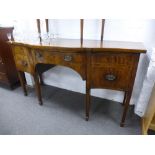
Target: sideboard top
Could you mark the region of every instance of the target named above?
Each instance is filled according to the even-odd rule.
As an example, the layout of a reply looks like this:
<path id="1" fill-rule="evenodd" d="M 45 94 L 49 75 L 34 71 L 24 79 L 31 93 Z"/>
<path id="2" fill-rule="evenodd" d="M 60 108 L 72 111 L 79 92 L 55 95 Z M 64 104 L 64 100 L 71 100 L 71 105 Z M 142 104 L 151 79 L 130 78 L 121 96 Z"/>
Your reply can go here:
<path id="1" fill-rule="evenodd" d="M 98 51 L 102 51 L 107 50 L 114 51 L 127 52 L 142 53 L 146 53 L 146 50 L 143 44 L 143 43 L 138 42 L 134 42 L 118 41 L 107 41 L 105 40 L 102 42 L 98 40 L 83 40 L 82 44 L 80 39 L 62 39 L 58 38 L 60 39 L 53 39 L 49 42 L 39 42 L 39 38 L 37 42 L 18 42 L 14 41 L 9 42 L 10 44 L 15 45 L 27 46 L 30 47 L 42 49 L 60 48 L 66 48 L 83 49 L 94 49 Z"/>

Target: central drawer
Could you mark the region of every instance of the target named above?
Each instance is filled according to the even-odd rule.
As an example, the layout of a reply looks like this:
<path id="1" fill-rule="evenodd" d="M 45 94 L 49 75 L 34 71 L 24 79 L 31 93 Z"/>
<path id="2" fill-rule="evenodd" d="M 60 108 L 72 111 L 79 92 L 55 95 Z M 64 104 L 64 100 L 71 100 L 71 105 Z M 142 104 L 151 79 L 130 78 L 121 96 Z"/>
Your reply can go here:
<path id="1" fill-rule="evenodd" d="M 83 52 L 67 50 L 65 51 L 61 50 L 59 51 L 55 50 L 50 51 L 38 50 L 33 50 L 33 53 L 32 51 L 35 61 L 35 63 L 49 64 L 60 65 L 65 66 L 71 68 L 75 70 L 79 73 L 80 73 L 83 78 L 85 79 L 86 75 L 86 54 Z"/>
<path id="2" fill-rule="evenodd" d="M 65 52 L 61 51 L 35 51 L 35 57 L 37 62 L 42 63 L 47 63 L 60 64 L 64 65 L 62 64 L 80 64 L 85 63 L 86 58 L 85 54 L 72 52 L 72 51 Z"/>

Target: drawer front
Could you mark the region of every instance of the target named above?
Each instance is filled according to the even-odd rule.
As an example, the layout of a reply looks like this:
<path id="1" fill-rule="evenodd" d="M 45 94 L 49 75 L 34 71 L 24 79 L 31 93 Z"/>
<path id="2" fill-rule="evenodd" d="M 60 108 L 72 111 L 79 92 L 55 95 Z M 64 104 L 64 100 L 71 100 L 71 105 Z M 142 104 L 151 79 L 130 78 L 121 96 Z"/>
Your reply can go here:
<path id="1" fill-rule="evenodd" d="M 91 77 L 92 81 L 91 86 L 95 88 L 103 88 L 121 90 L 127 90 L 130 83 L 131 79 L 132 68 L 128 68 L 128 69 L 124 67 L 119 68 L 115 67 L 112 67 L 108 66 L 110 67 L 104 67 L 100 68 L 96 67 L 92 68 L 92 71 L 93 73 Z"/>
<path id="2" fill-rule="evenodd" d="M 6 74 L 5 73 L 1 73 L 0 71 L 0 81 L 3 82 L 8 82 L 8 79 Z"/>
<path id="3" fill-rule="evenodd" d="M 36 50 L 32 52 L 35 58 L 35 63 L 39 63 L 52 64 L 65 66 L 71 68 L 75 70 L 79 73 L 80 73 L 83 78 L 85 79 L 86 75 L 86 55 L 82 53 L 70 51 L 38 51 Z"/>
<path id="4" fill-rule="evenodd" d="M 132 84 L 133 77 L 132 79 L 134 69 L 137 65 L 139 56 L 135 54 L 94 54 L 91 58 L 91 73 L 92 71 L 91 79 L 91 86 L 94 88 L 101 88 L 119 90 L 128 90 L 130 84 Z"/>
<path id="5" fill-rule="evenodd" d="M 80 64 L 85 63 L 86 58 L 84 54 L 80 53 L 76 53 L 71 51 L 66 52 L 60 51 L 61 52 L 57 51 L 51 51 L 53 52 L 48 51 L 50 52 L 46 51 L 35 51 L 35 58 L 37 62 L 42 63 L 50 63 L 66 65 L 69 64 Z"/>
<path id="6" fill-rule="evenodd" d="M 17 46 L 15 47 L 14 47 L 13 51 L 15 62 L 17 69 L 18 70 L 26 72 L 31 72 L 31 67 L 29 58 L 30 58 L 29 54 L 29 50 L 28 49 L 24 47 Z"/>

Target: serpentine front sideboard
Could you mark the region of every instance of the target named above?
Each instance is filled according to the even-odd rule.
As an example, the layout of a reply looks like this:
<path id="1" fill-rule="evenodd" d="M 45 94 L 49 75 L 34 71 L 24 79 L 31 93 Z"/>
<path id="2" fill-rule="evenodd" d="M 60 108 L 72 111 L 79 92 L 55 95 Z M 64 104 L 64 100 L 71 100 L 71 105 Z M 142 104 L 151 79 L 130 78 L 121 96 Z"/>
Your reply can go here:
<path id="1" fill-rule="evenodd" d="M 69 67 L 73 69 L 78 72 L 83 80 L 86 80 L 86 115 L 86 120 L 90 119 L 89 118 L 90 102 L 90 93 L 91 89 L 100 88 L 116 90 L 123 91 L 125 92 L 123 104 L 124 108 L 121 122 L 120 126 L 124 126 L 126 116 L 129 105 L 135 78 L 140 54 L 147 52 L 142 43 L 111 41 L 84 40 L 81 43 L 81 40 L 67 39 L 54 39 L 47 43 L 40 42 L 36 43 L 16 42 L 15 41 L 9 42 L 12 48 L 14 57 L 20 80 L 22 86 L 24 91 L 25 95 L 27 95 L 26 87 L 26 83 L 24 75 L 24 71 L 30 73 L 34 78 L 36 90 L 40 105 L 42 105 L 42 101 L 40 85 L 37 67 L 38 64 L 45 64 L 60 65 Z"/>

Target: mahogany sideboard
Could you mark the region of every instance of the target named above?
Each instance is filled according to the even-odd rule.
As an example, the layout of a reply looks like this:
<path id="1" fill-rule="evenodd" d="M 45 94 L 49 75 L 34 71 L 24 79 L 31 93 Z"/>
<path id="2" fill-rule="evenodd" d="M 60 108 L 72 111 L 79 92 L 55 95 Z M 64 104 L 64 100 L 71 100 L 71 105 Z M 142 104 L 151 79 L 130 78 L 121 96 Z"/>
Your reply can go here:
<path id="1" fill-rule="evenodd" d="M 86 97 L 85 110 L 86 120 L 90 119 L 89 118 L 90 104 L 90 95 L 91 89 L 95 89 L 100 88 L 116 90 L 123 91 L 125 92 L 123 104 L 123 109 L 124 108 L 121 121 L 120 126 L 124 126 L 126 116 L 129 105 L 135 78 L 140 54 L 147 52 L 142 43 L 129 42 L 113 41 L 82 40 L 84 41 L 82 43 L 80 39 L 79 40 L 69 39 L 54 39 L 50 42 L 46 44 L 41 42 L 36 43 L 16 42 L 9 42 L 13 50 L 14 58 L 18 72 L 19 78 L 24 91 L 25 95 L 27 95 L 26 85 L 24 77 L 24 72 L 30 73 L 34 78 L 36 90 L 40 106 L 42 104 L 42 100 L 41 91 L 38 73 L 36 65 L 41 64 L 49 64 L 60 65 L 69 67 L 78 72 L 83 80 L 86 80 Z"/>
<path id="2" fill-rule="evenodd" d="M 12 41 L 13 39 L 13 34 L 12 36 L 13 31 L 13 27 L 0 27 L 0 83 L 6 84 L 8 86 L 12 89 L 14 85 L 17 85 L 15 84 L 19 83 L 19 79 L 18 77 L 16 68 L 15 63 L 14 61 L 12 52 L 9 45 L 8 46 L 7 42 L 9 39 L 7 38 L 7 34 L 8 32 L 11 36 Z"/>

